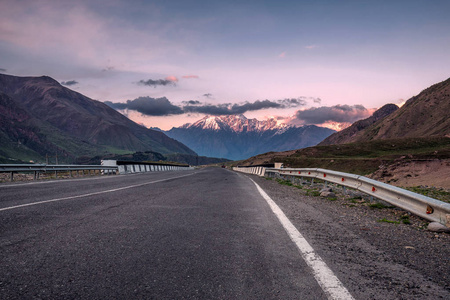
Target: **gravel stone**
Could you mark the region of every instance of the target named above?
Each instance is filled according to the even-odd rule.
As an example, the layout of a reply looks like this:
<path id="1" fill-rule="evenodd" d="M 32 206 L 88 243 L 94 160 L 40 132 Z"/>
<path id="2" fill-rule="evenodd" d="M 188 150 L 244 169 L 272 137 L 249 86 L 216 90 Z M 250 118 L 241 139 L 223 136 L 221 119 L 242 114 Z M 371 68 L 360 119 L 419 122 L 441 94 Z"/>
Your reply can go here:
<path id="1" fill-rule="evenodd" d="M 440 223 L 436 222 L 431 222 L 427 227 L 428 230 L 434 232 L 445 232 L 450 233 L 450 228 Z"/>

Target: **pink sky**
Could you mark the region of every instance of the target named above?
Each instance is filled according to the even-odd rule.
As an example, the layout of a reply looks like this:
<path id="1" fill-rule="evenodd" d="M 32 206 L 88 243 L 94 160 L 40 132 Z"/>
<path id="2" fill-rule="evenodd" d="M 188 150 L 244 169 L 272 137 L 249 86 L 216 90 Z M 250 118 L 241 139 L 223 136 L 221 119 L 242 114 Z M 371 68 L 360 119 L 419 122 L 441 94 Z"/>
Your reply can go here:
<path id="1" fill-rule="evenodd" d="M 246 117 L 263 119 L 269 116 L 293 118 L 298 110 L 307 110 L 323 106 L 331 109 L 338 105 L 363 106 L 370 112 L 388 103 L 398 104 L 417 94 L 422 90 L 449 77 L 450 21 L 447 14 L 450 9 L 450 2 L 437 0 L 430 2 L 411 0 L 406 6 L 404 1 L 374 2 L 348 1 L 285 1 L 282 6 L 279 1 L 218 2 L 212 1 L 204 6 L 195 1 L 148 1 L 131 3 L 123 0 L 109 1 L 20 1 L 6 0 L 0 2 L 0 73 L 22 76 L 50 76 L 61 82 L 77 82 L 68 87 L 96 100 L 122 103 L 142 97 L 158 98 L 165 97 L 175 106 L 183 106 L 184 101 L 198 101 L 204 105 L 240 104 L 266 100 L 275 102 L 281 99 L 302 98 L 321 98 L 321 103 L 310 101 L 303 107 L 267 109 L 245 112 Z M 167 129 L 200 119 L 204 114 L 181 114 L 161 116 L 144 116 L 134 111 L 128 111 L 130 118 L 147 126 Z M 346 122 L 330 120 L 326 123 L 342 126 Z M 302 124 L 303 120 L 293 120 L 293 123 Z M 350 111 L 349 120 L 354 119 Z"/>

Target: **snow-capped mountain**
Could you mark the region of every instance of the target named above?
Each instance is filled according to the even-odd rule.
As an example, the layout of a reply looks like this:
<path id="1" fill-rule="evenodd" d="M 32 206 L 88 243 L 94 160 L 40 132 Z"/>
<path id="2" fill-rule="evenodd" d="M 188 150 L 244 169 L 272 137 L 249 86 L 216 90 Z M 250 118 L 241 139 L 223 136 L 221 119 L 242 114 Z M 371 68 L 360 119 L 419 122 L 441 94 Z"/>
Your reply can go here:
<path id="1" fill-rule="evenodd" d="M 262 121 L 255 119 L 248 119 L 243 115 L 229 115 L 225 116 L 207 116 L 196 122 L 191 124 L 187 124 L 164 132 L 169 136 L 183 143 L 195 151 L 200 155 L 216 157 L 221 157 L 234 160 L 244 159 L 259 154 L 271 151 L 283 151 L 297 149 L 312 146 L 317 144 L 336 131 L 312 125 L 297 127 L 291 125 L 279 124 L 273 119 Z"/>
<path id="2" fill-rule="evenodd" d="M 194 123 L 190 124 L 186 124 L 181 127 L 184 128 L 194 128 L 198 129 L 219 131 L 220 130 L 232 131 L 237 133 L 242 132 L 261 132 L 271 130 L 277 130 L 285 128 L 290 127 L 290 126 L 283 124 L 277 124 L 277 121 L 273 119 L 269 119 L 264 121 L 259 121 L 256 119 L 248 119 L 243 115 L 227 115 L 225 116 L 207 116 L 200 120 Z"/>

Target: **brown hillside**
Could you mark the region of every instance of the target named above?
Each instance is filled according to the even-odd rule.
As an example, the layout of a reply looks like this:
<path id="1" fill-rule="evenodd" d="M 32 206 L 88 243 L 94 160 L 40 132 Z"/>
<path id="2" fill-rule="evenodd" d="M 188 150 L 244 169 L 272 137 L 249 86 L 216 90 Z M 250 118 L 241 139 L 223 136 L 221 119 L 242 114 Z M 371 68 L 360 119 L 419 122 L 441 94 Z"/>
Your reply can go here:
<path id="1" fill-rule="evenodd" d="M 386 105 L 379 110 L 370 118 L 356 122 L 348 128 L 332 135 L 318 145 L 342 144 L 382 139 L 414 138 L 438 136 L 450 136 L 450 78 L 445 81 L 433 85 L 407 101 L 404 106 L 395 111 L 394 104 Z"/>
<path id="2" fill-rule="evenodd" d="M 434 85 L 423 91 L 418 95 L 410 99 L 397 111 L 387 117 L 379 124 L 370 129 L 366 135 L 368 139 L 386 139 L 406 137 L 450 136 L 450 78 L 445 81 Z"/>
<path id="3" fill-rule="evenodd" d="M 0 131 L 0 156 L 12 158 L 29 159 L 41 159 L 43 154 L 65 153 L 69 157 L 74 158 L 79 156 L 108 153 L 120 153 L 143 151 L 153 151 L 163 154 L 178 153 L 196 155 L 191 149 L 161 132 L 148 129 L 135 123 L 113 109 L 101 102 L 93 100 L 81 94 L 62 86 L 55 80 L 47 76 L 37 77 L 22 77 L 0 74 L 0 116 L 2 116 L 2 127 Z M 19 151 L 23 153 L 28 155 L 19 155 Z"/>
<path id="4" fill-rule="evenodd" d="M 365 129 L 378 122 L 379 122 L 389 115 L 398 110 L 398 106 L 394 104 L 386 104 L 381 108 L 376 111 L 372 116 L 366 119 L 358 121 L 354 123 L 349 127 L 339 132 L 333 134 L 318 144 L 323 145 L 342 144 L 354 142 L 358 140 L 364 135 Z"/>

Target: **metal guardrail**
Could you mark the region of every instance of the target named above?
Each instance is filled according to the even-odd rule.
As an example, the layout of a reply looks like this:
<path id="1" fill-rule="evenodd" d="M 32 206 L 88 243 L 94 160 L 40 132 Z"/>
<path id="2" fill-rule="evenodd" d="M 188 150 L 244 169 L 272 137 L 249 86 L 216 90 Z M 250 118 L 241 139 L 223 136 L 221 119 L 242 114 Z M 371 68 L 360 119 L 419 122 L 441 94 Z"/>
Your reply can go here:
<path id="1" fill-rule="evenodd" d="M 103 172 L 106 171 L 110 174 L 114 174 L 118 170 L 117 166 L 87 165 L 58 165 L 36 164 L 0 164 L 0 173 L 10 173 L 10 180 L 13 181 L 15 173 L 25 173 L 34 172 L 34 179 L 38 179 L 40 173 L 56 172 L 55 173 L 56 178 L 59 171 L 65 172 L 69 172 L 70 176 L 72 176 L 72 171 L 92 171 L 98 170 Z"/>
<path id="2" fill-rule="evenodd" d="M 123 174 L 145 172 L 165 171 L 188 170 L 194 169 L 188 165 L 182 165 L 166 163 L 151 163 L 128 161 L 103 160 L 100 165 L 68 165 L 28 164 L 0 164 L 0 173 L 10 173 L 10 180 L 13 181 L 15 173 L 34 173 L 34 179 L 39 179 L 39 175 L 42 173 L 54 172 L 56 177 L 58 176 L 58 172 L 69 172 L 69 174 L 72 178 L 72 171 L 91 171 L 99 170 L 103 174 L 109 175 L 118 173 Z"/>
<path id="3" fill-rule="evenodd" d="M 165 163 L 142 162 L 126 161 L 106 160 L 102 160 L 102 166 L 117 166 L 119 174 L 139 173 L 144 172 L 170 171 L 188 170 L 192 170 L 194 168 L 188 165 L 184 165 Z"/>
<path id="4" fill-rule="evenodd" d="M 289 176 L 314 178 L 352 188 L 379 199 L 387 202 L 395 206 L 403 209 L 423 218 L 433 222 L 438 222 L 450 228 L 450 204 L 400 188 L 368 178 L 364 176 L 340 172 L 317 168 L 283 168 L 279 169 L 271 168 L 251 167 L 238 167 L 233 170 L 263 176 L 270 174 L 277 174 L 281 176 Z"/>

